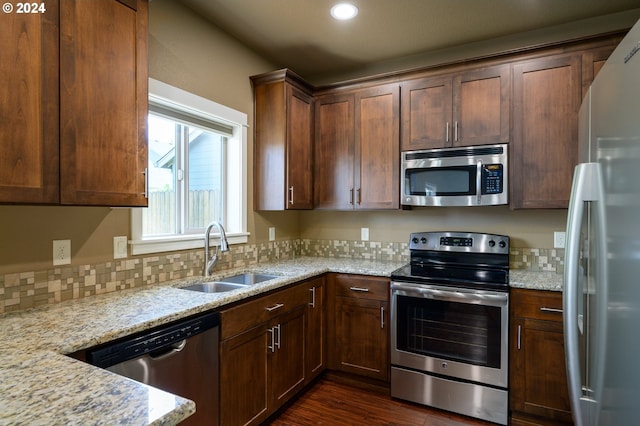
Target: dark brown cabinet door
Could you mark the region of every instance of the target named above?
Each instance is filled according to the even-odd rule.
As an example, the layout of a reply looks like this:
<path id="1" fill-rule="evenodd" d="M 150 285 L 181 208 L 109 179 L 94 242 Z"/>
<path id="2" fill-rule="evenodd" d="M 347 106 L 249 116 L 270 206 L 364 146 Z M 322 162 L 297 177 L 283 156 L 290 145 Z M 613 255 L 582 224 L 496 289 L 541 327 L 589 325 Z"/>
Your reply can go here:
<path id="1" fill-rule="evenodd" d="M 561 293 L 543 291 L 517 290 L 511 293 L 511 325 L 510 406 L 513 424 L 570 424 L 572 420 L 566 377 Z"/>
<path id="2" fill-rule="evenodd" d="M 287 157 L 286 161 L 287 179 L 286 209 L 313 209 L 313 100 L 311 96 L 288 84 L 287 89 L 287 110 L 288 114 L 287 123 L 288 128 L 287 135 Z"/>
<path id="3" fill-rule="evenodd" d="M 399 205 L 399 166 L 400 162 L 399 131 L 399 85 L 391 84 L 360 91 L 356 93 L 355 104 L 355 115 L 356 119 L 355 134 L 356 147 L 355 152 L 355 185 L 353 189 L 353 204 L 356 209 L 397 209 Z"/>
<path id="4" fill-rule="evenodd" d="M 385 325 L 386 303 L 374 300 L 339 297 L 336 300 L 336 330 L 339 368 L 343 371 L 386 381 L 388 380 L 387 341 L 387 331 Z"/>
<path id="5" fill-rule="evenodd" d="M 402 109 L 401 114 L 403 118 L 402 151 L 412 150 L 509 142 L 510 106 L 510 65 L 499 65 L 439 76 L 410 81 L 401 84 L 402 98 Z"/>
<path id="6" fill-rule="evenodd" d="M 331 296 L 330 316 L 332 327 L 327 338 L 331 340 L 329 350 L 329 368 L 387 382 L 389 378 L 389 338 L 388 319 L 389 279 L 370 276 L 341 274 L 330 274 L 328 282 L 329 287 L 328 292 Z"/>
<path id="7" fill-rule="evenodd" d="M 402 120 L 402 151 L 439 148 L 451 145 L 452 131 L 452 81 L 450 76 L 446 77 L 436 77 L 410 81 L 401 84 L 402 102 L 401 110 Z"/>
<path id="8" fill-rule="evenodd" d="M 59 146 L 58 83 L 59 62 L 58 55 L 58 2 L 46 3 L 46 12 L 42 14 L 23 14 L 13 13 L 3 14 L 0 29 L 0 111 L 1 120 L 0 131 L 0 203 L 42 203 L 51 204 L 59 202 Z"/>
<path id="9" fill-rule="evenodd" d="M 233 426 L 250 424 L 258 424 L 267 417 L 269 400 L 267 357 L 268 335 L 263 324 L 238 335 L 221 342 L 220 349 L 220 422 L 221 426 Z"/>
<path id="10" fill-rule="evenodd" d="M 457 74 L 453 78 L 453 134 L 452 138 L 454 146 L 462 146 L 509 142 L 510 110 L 510 65 L 502 65 L 473 70 Z"/>
<path id="11" fill-rule="evenodd" d="M 325 302 L 326 286 L 324 278 L 316 278 L 305 284 L 309 292 L 309 305 L 307 306 L 306 325 L 305 355 L 306 361 L 305 383 L 308 383 L 316 377 L 325 369 L 326 359 L 326 347 L 325 343 L 326 335 L 326 311 Z"/>
<path id="12" fill-rule="evenodd" d="M 354 174 L 355 151 L 354 142 L 354 104 L 355 100 L 353 94 L 338 94 L 334 95 L 326 95 L 316 98 L 315 159 L 315 208 L 322 209 L 344 210 L 353 208 Z"/>
<path id="13" fill-rule="evenodd" d="M 148 105 L 147 37 L 148 5 L 146 1 L 130 1 L 125 4 L 115 0 L 87 1 L 75 0 L 61 0 L 60 29 L 60 128 L 61 136 L 60 153 L 61 204 L 69 204 L 134 206 L 146 206 L 145 169 L 147 165 L 147 132 L 146 128 Z"/>
<path id="14" fill-rule="evenodd" d="M 254 122 L 255 126 L 254 149 L 254 209 L 276 211 L 292 209 L 313 209 L 313 135 L 314 103 L 310 88 L 305 86 L 298 77 L 287 69 L 251 77 L 254 86 L 255 108 Z"/>
<path id="15" fill-rule="evenodd" d="M 510 199 L 512 208 L 567 208 L 570 194 L 573 171 L 577 161 L 578 113 L 582 95 L 581 74 L 582 63 L 580 54 L 568 54 L 530 60 L 517 63 L 513 66 L 513 121 L 510 170 L 511 174 L 511 188 Z"/>
<path id="16" fill-rule="evenodd" d="M 305 346 L 305 312 L 306 306 L 301 306 L 292 311 L 279 317 L 276 324 L 271 325 L 269 335 L 269 345 L 268 356 L 270 360 L 270 383 L 271 405 L 268 411 L 273 412 L 303 388 L 305 376 L 304 350 Z"/>

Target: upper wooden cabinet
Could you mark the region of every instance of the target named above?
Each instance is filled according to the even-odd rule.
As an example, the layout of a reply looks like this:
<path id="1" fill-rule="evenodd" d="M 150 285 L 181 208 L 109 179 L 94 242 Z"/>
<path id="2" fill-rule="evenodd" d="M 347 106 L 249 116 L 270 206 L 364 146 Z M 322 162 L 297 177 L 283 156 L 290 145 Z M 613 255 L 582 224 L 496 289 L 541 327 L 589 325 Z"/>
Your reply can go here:
<path id="1" fill-rule="evenodd" d="M 511 180 L 510 202 L 512 208 L 568 208 L 573 173 L 578 157 L 578 114 L 584 94 L 615 46 L 611 45 L 517 62 L 513 64 L 513 121 L 510 164 Z"/>
<path id="2" fill-rule="evenodd" d="M 59 117 L 58 96 L 59 57 L 58 53 L 59 37 L 58 27 L 59 11 L 57 2 L 48 2 L 44 14 L 3 14 L 0 30 L 0 114 L 2 121 L 0 128 L 0 144 L 2 151 L 0 158 L 0 202 L 11 203 L 59 203 Z"/>
<path id="3" fill-rule="evenodd" d="M 398 209 L 399 202 L 399 86 L 395 84 L 386 84 L 352 92 L 323 95 L 316 98 L 315 199 L 315 207 L 321 209 L 337 209 L 341 210 L 362 209 Z"/>
<path id="4" fill-rule="evenodd" d="M 510 199 L 512 208 L 567 208 L 569 200 L 572 176 L 577 160 L 578 113 L 581 101 L 581 70 L 582 64 L 580 54 L 568 54 L 529 60 L 515 64 L 513 68 L 513 136 L 511 144 L 511 184 Z"/>
<path id="5" fill-rule="evenodd" d="M 265 210 L 313 209 L 313 100 L 310 87 L 288 69 L 251 77 L 254 88 L 255 105 L 254 172 L 254 210 Z"/>
<path id="6" fill-rule="evenodd" d="M 63 0 L 46 4 L 47 11 L 42 14 L 7 14 L 0 33 L 0 73 L 5 83 L 0 91 L 0 110 L 6 119 L 0 131 L 3 154 L 0 158 L 0 203 L 63 204 L 123 206 L 146 206 L 145 171 L 147 164 L 147 139 L 148 71 L 147 62 L 148 5 L 146 0 L 121 2 L 114 0 L 91 1 Z"/>
<path id="7" fill-rule="evenodd" d="M 510 86 L 510 66 L 506 64 L 481 68 L 450 74 L 407 81 L 401 84 L 402 100 L 402 151 L 411 150 L 509 142 Z"/>

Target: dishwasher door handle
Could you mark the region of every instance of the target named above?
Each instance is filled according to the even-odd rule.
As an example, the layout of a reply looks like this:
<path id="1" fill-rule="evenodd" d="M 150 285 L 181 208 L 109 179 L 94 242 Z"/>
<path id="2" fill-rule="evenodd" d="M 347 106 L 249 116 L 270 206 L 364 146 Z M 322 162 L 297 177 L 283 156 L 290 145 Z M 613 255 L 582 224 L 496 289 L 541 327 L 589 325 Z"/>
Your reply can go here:
<path id="1" fill-rule="evenodd" d="M 172 356 L 182 351 L 185 347 L 187 343 L 186 339 L 174 343 L 165 347 L 160 350 L 149 353 L 149 357 L 154 360 L 161 360 Z"/>

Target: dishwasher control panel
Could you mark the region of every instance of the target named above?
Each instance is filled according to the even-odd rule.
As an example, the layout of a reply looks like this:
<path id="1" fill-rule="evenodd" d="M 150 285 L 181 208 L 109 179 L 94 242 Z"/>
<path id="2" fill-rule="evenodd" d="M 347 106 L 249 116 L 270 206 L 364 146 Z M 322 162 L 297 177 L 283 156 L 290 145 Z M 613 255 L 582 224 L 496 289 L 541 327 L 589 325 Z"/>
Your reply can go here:
<path id="1" fill-rule="evenodd" d="M 97 347 L 87 351 L 87 362 L 98 367 L 105 368 L 133 358 L 161 351 L 171 346 L 178 348 L 188 338 L 219 325 L 219 315 L 217 311 L 181 320 L 138 333 Z"/>

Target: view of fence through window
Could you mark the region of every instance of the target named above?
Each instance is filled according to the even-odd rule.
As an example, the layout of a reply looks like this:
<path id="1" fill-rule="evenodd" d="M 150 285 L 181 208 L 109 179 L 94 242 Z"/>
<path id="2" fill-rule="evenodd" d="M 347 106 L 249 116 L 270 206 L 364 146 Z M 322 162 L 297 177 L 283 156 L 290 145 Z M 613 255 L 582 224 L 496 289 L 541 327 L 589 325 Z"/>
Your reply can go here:
<path id="1" fill-rule="evenodd" d="M 149 114 L 149 207 L 143 211 L 143 236 L 162 236 L 202 232 L 205 227 L 213 220 L 222 221 L 224 154 L 225 137 L 219 133 L 155 114 Z"/>

